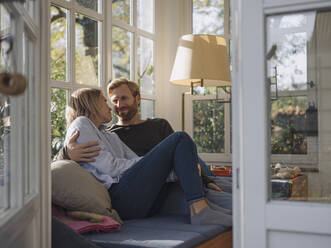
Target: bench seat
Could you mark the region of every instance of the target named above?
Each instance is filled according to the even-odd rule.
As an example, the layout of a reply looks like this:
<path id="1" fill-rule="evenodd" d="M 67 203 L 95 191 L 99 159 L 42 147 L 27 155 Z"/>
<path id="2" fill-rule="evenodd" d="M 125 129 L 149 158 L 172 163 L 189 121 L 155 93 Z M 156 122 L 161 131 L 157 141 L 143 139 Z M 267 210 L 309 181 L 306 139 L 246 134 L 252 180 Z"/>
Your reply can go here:
<path id="1" fill-rule="evenodd" d="M 185 248 L 194 247 L 205 248 L 209 247 L 226 248 L 232 247 L 232 233 L 227 232 L 232 228 L 227 228 L 221 225 L 191 225 L 188 206 L 184 198 L 183 192 L 180 186 L 176 183 L 172 183 L 168 185 L 168 195 L 163 205 L 158 214 L 150 218 L 129 220 L 124 222 L 119 232 L 110 233 L 84 234 L 85 237 L 100 247 L 111 248 Z M 227 233 L 225 244 L 221 245 L 222 241 L 222 233 Z M 209 245 L 204 247 L 204 243 Z M 212 245 L 216 242 L 216 246 Z"/>
<path id="2" fill-rule="evenodd" d="M 188 216 L 178 215 L 169 215 L 167 216 L 156 216 L 144 219 L 126 221 L 122 226 L 120 232 L 108 233 L 89 234 L 83 235 L 88 239 L 100 247 L 110 248 L 114 247 L 119 248 L 179 248 L 194 247 L 207 241 L 226 231 L 230 230 L 221 225 L 190 225 Z"/>

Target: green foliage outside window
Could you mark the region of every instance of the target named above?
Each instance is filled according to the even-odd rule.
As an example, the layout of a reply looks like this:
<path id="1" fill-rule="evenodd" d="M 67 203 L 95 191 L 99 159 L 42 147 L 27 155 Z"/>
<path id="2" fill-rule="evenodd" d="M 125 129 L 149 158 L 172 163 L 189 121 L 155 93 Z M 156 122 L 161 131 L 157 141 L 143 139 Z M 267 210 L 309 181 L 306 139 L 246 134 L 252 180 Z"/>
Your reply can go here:
<path id="1" fill-rule="evenodd" d="M 271 146 L 272 154 L 307 154 L 306 124 L 307 97 L 282 97 L 277 100 L 272 102 L 271 107 Z"/>
<path id="2" fill-rule="evenodd" d="M 66 49 L 67 45 L 67 40 L 66 36 L 67 28 L 67 10 L 56 6 L 51 6 L 51 16 L 50 59 L 50 63 L 51 73 L 50 78 L 54 80 L 61 81 L 66 81 L 66 69 L 67 63 L 66 59 L 67 53 Z M 66 96 L 66 90 L 54 88 L 51 91 L 51 152 L 52 158 L 57 153 L 62 146 L 64 140 L 66 128 L 65 116 Z"/>
<path id="3" fill-rule="evenodd" d="M 216 100 L 194 100 L 193 103 L 193 138 L 197 146 L 198 152 L 207 153 L 224 153 L 224 103 L 221 103 Z"/>
<path id="4" fill-rule="evenodd" d="M 66 131 L 65 109 L 66 107 L 66 90 L 59 89 L 55 88 L 52 89 L 51 100 L 51 146 L 52 158 L 58 152 L 63 145 L 64 140 Z"/>
<path id="5" fill-rule="evenodd" d="M 220 35 L 224 35 L 224 0 L 193 0 L 193 34 L 203 34 Z"/>
<path id="6" fill-rule="evenodd" d="M 67 44 L 67 40 L 66 36 L 67 30 L 67 19 L 66 21 L 67 14 L 65 9 L 60 7 L 54 6 L 50 6 L 51 16 L 51 31 L 50 54 L 50 59 L 51 79 L 61 81 L 66 81 L 66 57 L 67 49 L 66 51 Z"/>
<path id="7" fill-rule="evenodd" d="M 113 19 L 121 21 L 125 23 L 130 24 L 130 0 L 112 0 L 112 17 Z"/>

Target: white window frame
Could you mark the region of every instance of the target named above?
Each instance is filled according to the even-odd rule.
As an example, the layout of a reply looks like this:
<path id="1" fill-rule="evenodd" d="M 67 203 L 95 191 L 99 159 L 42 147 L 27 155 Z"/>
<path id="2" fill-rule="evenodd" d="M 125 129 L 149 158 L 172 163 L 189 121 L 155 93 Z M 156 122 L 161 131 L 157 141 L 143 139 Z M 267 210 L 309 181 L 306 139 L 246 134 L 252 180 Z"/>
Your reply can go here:
<path id="1" fill-rule="evenodd" d="M 213 165 L 223 165 L 230 166 L 232 165 L 231 142 L 231 137 L 230 109 L 231 111 L 230 103 L 225 103 L 224 108 L 224 143 L 225 153 L 199 153 L 199 156 L 206 162 Z M 184 130 L 190 134 L 193 139 L 193 100 L 209 100 L 218 99 L 223 100 L 227 102 L 230 101 L 230 95 L 224 92 L 220 92 L 218 96 L 216 94 L 206 95 L 197 95 L 185 94 L 185 126 Z M 224 34 L 222 35 L 225 39 L 229 48 L 231 42 L 230 23 L 230 0 L 224 0 Z M 190 8 L 191 30 L 193 34 L 193 0 L 190 0 Z M 229 50 L 229 56 L 230 54 L 230 48 Z"/>
<path id="2" fill-rule="evenodd" d="M 27 76 L 32 72 L 33 76 L 33 84 L 28 84 L 29 90 L 19 97 L 11 97 L 10 116 L 11 120 L 10 137 L 10 189 L 9 193 L 10 197 L 9 208 L 0 211 L 0 239 L 5 247 L 10 245 L 23 232 L 31 220 L 40 209 L 41 206 L 40 185 L 39 179 L 41 174 L 40 160 L 41 156 L 40 149 L 40 122 L 41 118 L 39 97 L 41 88 L 39 63 L 40 57 L 39 49 L 40 41 L 39 10 L 37 7 L 41 3 L 37 0 L 34 3 L 33 17 L 26 6 L 18 2 L 8 3 L 2 3 L 10 12 L 15 19 L 14 23 L 15 29 L 15 38 L 13 50 L 12 50 L 14 62 L 12 66 L 14 73 L 21 73 Z M 27 39 L 23 39 L 24 35 L 30 39 L 33 43 L 34 51 L 33 71 L 27 71 L 22 59 L 24 57 L 32 62 L 29 54 L 24 54 L 28 50 L 25 48 Z M 24 188 L 28 183 L 29 191 L 26 195 Z M 22 144 L 24 134 L 29 138 Z M 30 153 L 30 160 L 24 161 L 28 153 Z M 23 173 L 27 166 L 29 166 L 29 173 Z M 30 108 L 26 107 L 26 102 L 29 102 Z M 34 93 L 36 97 L 31 97 Z M 30 118 L 32 114 L 34 118 Z M 11 231 L 15 228 L 15 232 Z"/>
<path id="3" fill-rule="evenodd" d="M 133 41 L 130 48 L 131 65 L 130 66 L 130 79 L 137 82 L 138 61 L 137 51 L 138 45 L 138 39 L 140 36 L 149 39 L 153 41 L 153 56 L 154 74 L 153 78 L 154 88 L 153 94 L 148 94 L 141 91 L 141 100 L 148 100 L 153 101 L 154 107 L 154 111 L 153 117 L 156 116 L 156 103 L 157 99 L 156 94 L 157 90 L 157 79 L 156 81 L 157 75 L 157 55 L 156 50 L 157 46 L 156 21 L 155 14 L 156 16 L 156 5 L 157 0 L 153 0 L 153 25 L 154 29 L 152 33 L 146 31 L 138 28 L 137 19 L 137 0 L 130 0 L 130 17 L 131 23 L 129 24 L 123 22 L 115 19 L 111 19 L 111 27 L 110 29 L 111 31 L 113 26 L 123 29 L 125 31 L 132 33 Z M 110 53 L 112 53 L 111 47 L 112 43 L 112 34 L 110 34 L 111 38 L 110 49 Z M 111 70 L 110 75 L 113 75 Z M 109 63 L 112 65 L 112 62 Z M 111 3 L 110 6 L 111 11 Z"/>
<path id="4" fill-rule="evenodd" d="M 103 12 L 99 13 L 100 10 L 105 3 L 105 0 L 101 0 L 101 5 L 98 9 L 98 11 L 94 11 L 86 8 L 82 6 L 74 0 L 71 0 L 70 2 L 63 0 L 50 0 L 50 5 L 56 5 L 65 9 L 68 10 L 67 31 L 67 55 L 67 81 L 61 81 L 49 79 L 51 88 L 56 88 L 68 90 L 68 96 L 74 91 L 80 88 L 89 87 L 102 88 L 100 89 L 105 90 L 106 84 L 105 85 L 106 63 L 106 47 L 105 43 L 106 37 L 106 30 L 105 7 Z M 93 86 L 89 85 L 80 84 L 75 81 L 76 74 L 75 61 L 75 34 L 75 14 L 77 13 L 81 14 L 95 21 L 100 22 L 101 28 L 99 25 L 98 36 L 99 34 L 98 40 L 99 44 L 98 45 L 100 52 L 99 64 L 98 81 L 98 85 Z M 50 62 L 50 55 L 49 60 Z M 50 12 L 50 6 L 49 9 Z"/>
<path id="5" fill-rule="evenodd" d="M 51 99 L 52 89 L 55 88 L 66 91 L 66 104 L 68 103 L 70 95 L 76 90 L 80 88 L 90 87 L 99 88 L 105 93 L 106 91 L 106 84 L 105 80 L 108 75 L 108 73 L 106 61 L 108 48 L 106 44 L 106 38 L 109 36 L 106 28 L 107 24 L 106 11 L 107 9 L 106 0 L 100 0 L 99 3 L 98 10 L 95 11 L 84 7 L 74 0 L 69 1 L 63 0 L 50 0 L 48 9 L 49 13 L 48 30 L 51 30 L 50 15 L 50 7 L 53 5 L 66 9 L 68 13 L 66 17 L 67 25 L 67 41 L 66 74 L 66 80 L 63 81 L 51 79 L 50 56 L 50 49 L 48 52 L 48 60 L 47 60 L 49 71 L 49 86 L 50 93 L 47 108 L 49 111 L 51 107 Z M 76 45 L 76 24 L 75 20 L 77 12 L 93 20 L 98 22 L 98 48 L 99 52 L 98 67 L 98 80 L 97 85 L 87 85 L 76 82 L 76 57 L 75 53 Z M 49 134 L 51 136 L 51 116 L 48 112 Z M 50 48 L 51 36 L 51 32 L 50 31 L 48 43 Z M 49 138 L 49 144 L 53 141 Z M 106 6 L 106 8 L 102 7 Z"/>
<path id="6" fill-rule="evenodd" d="M 188 93 L 185 94 L 185 129 L 192 138 L 193 136 L 193 101 L 198 100 L 213 100 L 223 102 L 224 106 L 224 153 L 199 153 L 199 155 L 204 161 L 213 165 L 231 165 L 232 160 L 231 147 L 231 126 L 230 119 L 231 113 L 230 104 L 230 95 L 222 91 L 218 96 L 214 95 L 192 95 Z"/>
<path id="7" fill-rule="evenodd" d="M 157 88 L 156 80 L 157 70 L 157 58 L 156 54 L 157 38 L 155 31 L 156 27 L 155 15 L 156 7 L 156 0 L 154 0 L 154 10 L 153 15 L 154 29 L 154 33 L 150 33 L 140 29 L 137 26 L 136 14 L 137 10 L 137 0 L 131 0 L 131 6 L 134 8 L 130 14 L 133 21 L 132 25 L 124 23 L 120 21 L 112 19 L 112 5 L 111 1 L 101 0 L 101 4 L 103 11 L 102 13 L 91 10 L 84 7 L 77 3 L 76 0 L 72 0 L 69 2 L 65 0 L 50 0 L 50 5 L 55 5 L 64 8 L 68 10 L 67 41 L 68 41 L 67 54 L 67 81 L 59 81 L 49 78 L 50 88 L 57 88 L 67 90 L 69 97 L 74 90 L 85 87 L 92 87 L 88 85 L 79 84 L 75 82 L 75 13 L 78 12 L 94 20 L 101 22 L 101 29 L 98 33 L 103 35 L 99 40 L 100 55 L 99 64 L 101 63 L 99 75 L 99 85 L 93 87 L 102 89 L 107 96 L 106 90 L 107 84 L 112 78 L 112 27 L 115 26 L 132 33 L 134 42 L 131 47 L 131 57 L 132 59 L 130 71 L 130 76 L 132 80 L 137 80 L 137 75 L 136 73 L 138 69 L 137 52 L 138 37 L 141 36 L 153 40 L 154 86 L 154 94 L 141 93 L 141 100 L 153 100 L 154 108 L 154 116 L 156 115 L 155 110 L 157 98 L 156 96 Z"/>

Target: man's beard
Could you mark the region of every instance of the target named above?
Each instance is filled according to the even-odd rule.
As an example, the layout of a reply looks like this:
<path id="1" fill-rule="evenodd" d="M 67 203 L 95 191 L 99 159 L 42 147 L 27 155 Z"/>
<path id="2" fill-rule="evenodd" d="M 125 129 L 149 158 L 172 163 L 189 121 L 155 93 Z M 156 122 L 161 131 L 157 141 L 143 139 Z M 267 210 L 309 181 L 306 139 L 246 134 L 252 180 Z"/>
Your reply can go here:
<path id="1" fill-rule="evenodd" d="M 136 107 L 136 101 L 130 106 L 124 107 L 128 110 L 127 111 L 126 113 L 119 113 L 122 111 L 118 110 L 115 111 L 118 117 L 123 121 L 129 121 L 135 116 L 138 111 L 138 107 Z"/>

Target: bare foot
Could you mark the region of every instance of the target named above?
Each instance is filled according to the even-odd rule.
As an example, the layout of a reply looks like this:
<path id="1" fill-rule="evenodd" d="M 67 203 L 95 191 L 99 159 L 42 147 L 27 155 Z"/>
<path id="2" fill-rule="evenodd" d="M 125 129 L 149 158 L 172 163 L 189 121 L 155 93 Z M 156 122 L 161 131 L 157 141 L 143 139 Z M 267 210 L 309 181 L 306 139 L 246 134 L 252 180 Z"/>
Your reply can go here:
<path id="1" fill-rule="evenodd" d="M 192 216 L 199 213 L 201 211 L 206 207 L 209 205 L 207 204 L 206 200 L 202 199 L 202 200 L 197 201 L 191 204 L 190 206 L 190 210 L 191 216 Z"/>

